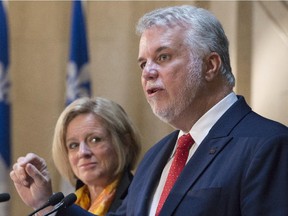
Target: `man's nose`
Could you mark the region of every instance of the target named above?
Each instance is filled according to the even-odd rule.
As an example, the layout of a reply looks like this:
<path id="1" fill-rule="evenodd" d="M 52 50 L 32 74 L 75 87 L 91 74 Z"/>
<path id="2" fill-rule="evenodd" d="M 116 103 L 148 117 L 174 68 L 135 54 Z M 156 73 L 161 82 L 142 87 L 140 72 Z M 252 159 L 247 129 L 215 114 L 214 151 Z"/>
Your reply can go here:
<path id="1" fill-rule="evenodd" d="M 149 80 L 154 79 L 158 77 L 158 68 L 156 64 L 152 62 L 147 62 L 142 72 L 142 76 L 145 80 Z"/>

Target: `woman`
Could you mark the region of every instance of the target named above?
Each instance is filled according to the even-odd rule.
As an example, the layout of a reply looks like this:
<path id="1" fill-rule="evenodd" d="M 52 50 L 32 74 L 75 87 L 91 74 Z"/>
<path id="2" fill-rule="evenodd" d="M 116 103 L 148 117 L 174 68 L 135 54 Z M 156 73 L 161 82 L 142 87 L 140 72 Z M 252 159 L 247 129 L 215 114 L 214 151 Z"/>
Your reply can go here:
<path id="1" fill-rule="evenodd" d="M 132 179 L 131 171 L 135 167 L 140 150 L 139 136 L 134 126 L 121 106 L 109 100 L 97 97 L 93 99 L 85 98 L 78 99 L 72 103 L 63 111 L 58 120 L 55 129 L 52 150 L 53 159 L 56 166 L 61 175 L 69 180 L 76 188 L 77 199 L 76 204 L 88 211 L 97 215 L 104 215 L 109 211 L 114 211 L 121 205 L 122 201 L 126 195 L 128 187 Z M 52 194 L 51 183 L 45 161 L 37 155 L 29 153 L 26 157 L 20 157 L 14 165 L 10 175 L 19 194 L 23 201 L 28 205 L 36 209 L 45 203 Z"/>

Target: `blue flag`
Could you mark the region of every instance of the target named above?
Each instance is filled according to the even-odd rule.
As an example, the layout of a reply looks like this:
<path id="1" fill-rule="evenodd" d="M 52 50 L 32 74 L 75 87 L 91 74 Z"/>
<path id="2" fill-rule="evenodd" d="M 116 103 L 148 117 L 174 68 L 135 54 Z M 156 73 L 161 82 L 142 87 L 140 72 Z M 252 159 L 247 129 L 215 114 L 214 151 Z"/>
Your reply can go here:
<path id="1" fill-rule="evenodd" d="M 73 1 L 72 10 L 71 28 L 70 51 L 68 69 L 67 75 L 66 92 L 66 105 L 70 104 L 74 100 L 81 97 L 86 96 L 91 97 L 91 89 L 90 76 L 88 66 L 89 61 L 88 54 L 87 38 L 86 33 L 85 14 L 84 14 L 81 1 Z"/>
<path id="2" fill-rule="evenodd" d="M 10 184 L 9 174 L 11 159 L 10 147 L 11 143 L 10 130 L 10 99 L 9 95 L 10 85 L 10 81 L 8 72 L 9 62 L 9 48 L 7 16 L 2 0 L 0 0 L 0 174 L 0 193 L 9 193 Z M 1 216 L 7 216 L 11 215 L 9 202 L 5 202 L 0 205 Z"/>
<path id="3" fill-rule="evenodd" d="M 10 101 L 9 95 L 10 83 L 8 71 L 9 59 L 8 33 L 7 20 L 6 12 L 2 1 L 0 0 L 0 152 L 1 158 L 7 168 L 10 166 L 11 159 L 10 152 L 10 113 Z"/>

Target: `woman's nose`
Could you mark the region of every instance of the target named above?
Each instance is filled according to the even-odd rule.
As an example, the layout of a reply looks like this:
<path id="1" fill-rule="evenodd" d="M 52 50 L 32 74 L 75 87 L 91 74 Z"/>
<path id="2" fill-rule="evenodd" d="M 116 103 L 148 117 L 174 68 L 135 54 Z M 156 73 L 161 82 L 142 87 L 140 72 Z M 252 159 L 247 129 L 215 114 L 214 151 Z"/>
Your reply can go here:
<path id="1" fill-rule="evenodd" d="M 79 146 L 79 151 L 78 151 L 80 155 L 90 155 L 91 154 L 91 150 L 89 146 L 84 142 L 81 142 Z"/>

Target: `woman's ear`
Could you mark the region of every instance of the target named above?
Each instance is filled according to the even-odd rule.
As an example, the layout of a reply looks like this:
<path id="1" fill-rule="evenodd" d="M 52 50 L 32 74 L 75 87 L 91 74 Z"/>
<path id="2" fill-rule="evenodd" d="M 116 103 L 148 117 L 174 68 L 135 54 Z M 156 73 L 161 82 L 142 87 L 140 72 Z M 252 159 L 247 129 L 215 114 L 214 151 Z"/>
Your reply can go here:
<path id="1" fill-rule="evenodd" d="M 222 63 L 221 59 L 218 53 L 214 52 L 211 52 L 205 59 L 206 67 L 205 76 L 205 80 L 209 82 L 216 78 L 218 74 Z"/>

